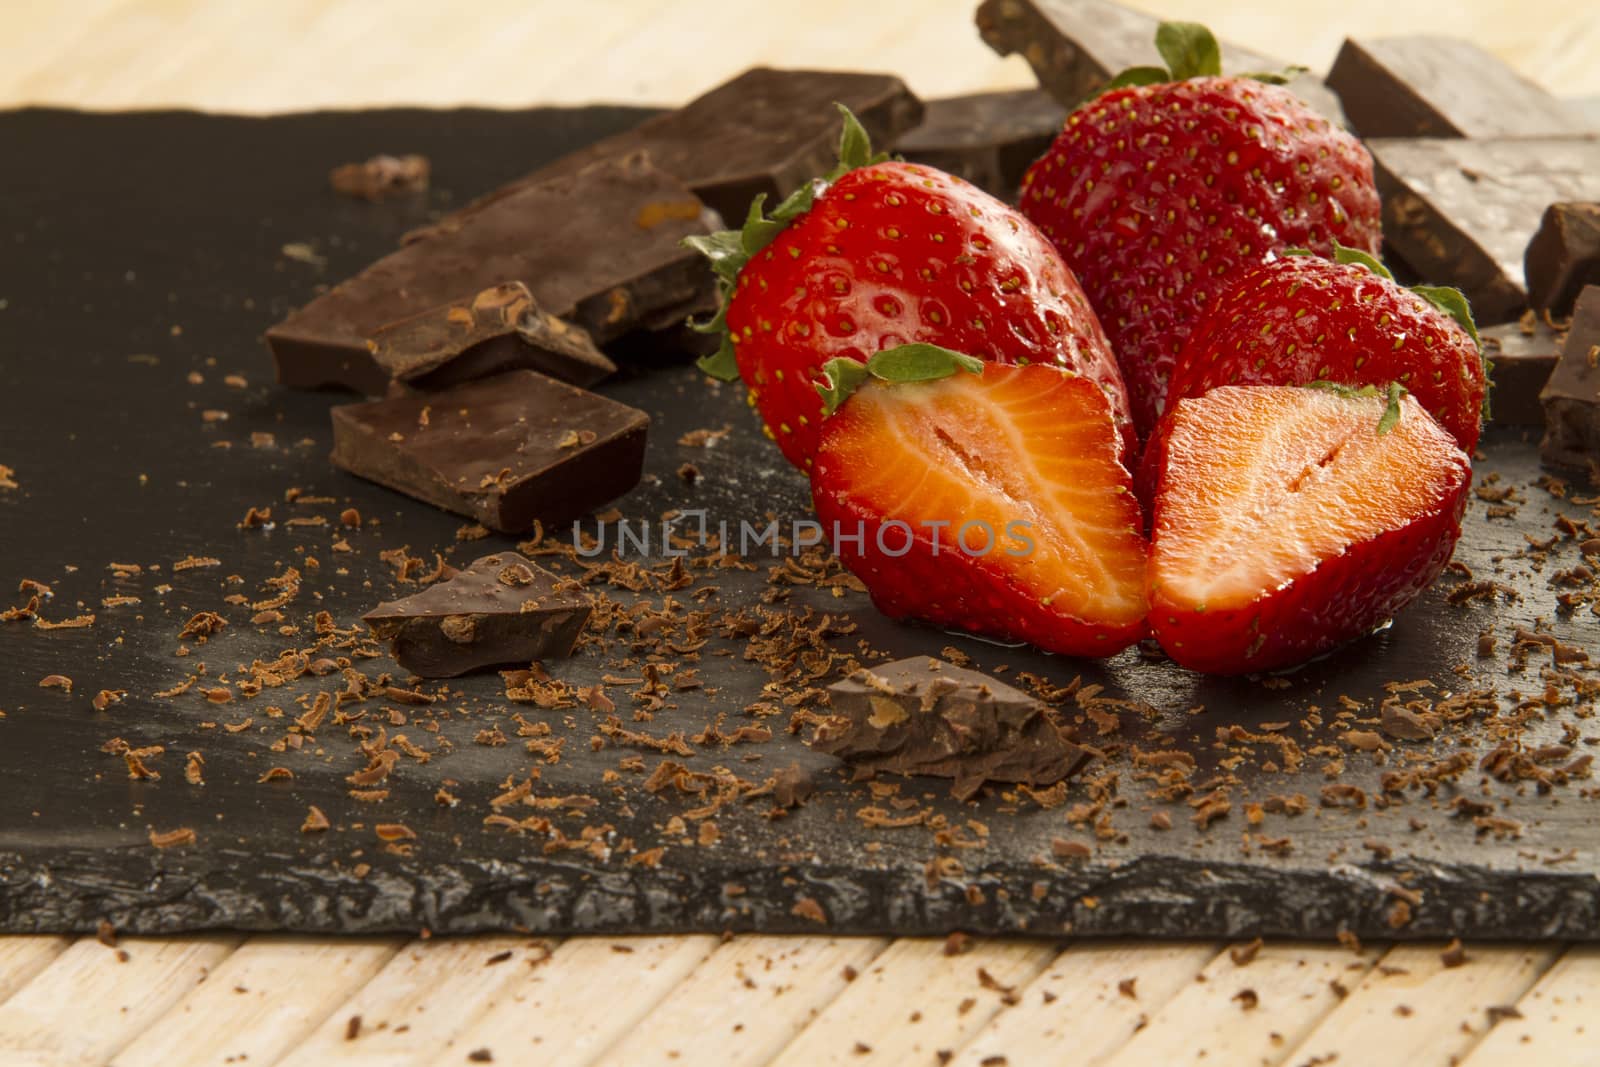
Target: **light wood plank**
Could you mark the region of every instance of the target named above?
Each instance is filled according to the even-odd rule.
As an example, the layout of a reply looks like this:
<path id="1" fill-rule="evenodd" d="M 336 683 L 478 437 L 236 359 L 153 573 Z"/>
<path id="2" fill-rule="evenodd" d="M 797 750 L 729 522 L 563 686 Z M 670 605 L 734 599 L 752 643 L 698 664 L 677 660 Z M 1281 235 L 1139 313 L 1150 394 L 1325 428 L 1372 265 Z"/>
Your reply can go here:
<path id="1" fill-rule="evenodd" d="M 1483 1036 L 1488 1024 L 1487 1009 L 1492 1005 L 1514 1004 L 1551 965 L 1559 951 L 1554 947 L 1479 945 L 1469 947 L 1469 962 L 1450 968 L 1441 962 L 1439 943 L 1399 945 L 1387 952 L 1375 970 L 1291 1052 L 1290 1061 L 1299 1065 L 1320 1056 L 1318 1062 L 1346 1064 L 1396 1063 L 1414 1067 L 1445 1067 L 1453 1064 Z"/>
<path id="2" fill-rule="evenodd" d="M 4 1002 L 11 994 L 22 987 L 70 946 L 72 938 L 46 935 L 17 935 L 0 938 L 0 1003 Z"/>
<path id="3" fill-rule="evenodd" d="M 887 944 L 883 939 L 749 936 L 722 945 L 628 1034 L 595 1062 L 621 1067 L 647 1067 L 701 1063 L 727 1067 L 768 1063 L 828 1004 L 849 990 L 846 967 L 863 973 Z"/>
<path id="4" fill-rule="evenodd" d="M 148 1029 L 113 1061 L 114 1067 L 169 1067 L 173 1064 L 269 1064 L 275 1062 L 381 970 L 406 943 L 402 938 L 322 940 L 258 935 L 246 941 L 185 998 L 161 1016 L 148 1022 Z"/>
<path id="5" fill-rule="evenodd" d="M 1091 1067 L 1102 1062 L 1164 1011 L 1168 1002 L 1191 983 L 1216 956 L 1219 946 L 1205 942 L 1079 942 L 1058 955 L 1046 971 L 1021 992 L 1021 1003 L 996 1017 L 957 1054 L 951 1067 L 979 1067 L 996 1056 L 1005 1056 L 1009 1064 L 1053 1063 L 1069 1048 L 1074 1067 Z M 1135 996 L 1125 995 L 1118 986 L 1131 979 Z"/>
<path id="6" fill-rule="evenodd" d="M 529 980 L 501 999 L 446 1045 L 436 1061 L 439 1067 L 458 1067 L 472 1051 L 487 1049 L 497 1063 L 537 1063 L 542 1067 L 578 1067 L 592 1062 L 602 1051 L 628 1033 L 715 951 L 719 939 L 701 934 L 660 937 L 580 937 L 561 943 L 548 963 L 535 968 Z"/>
<path id="7" fill-rule="evenodd" d="M 487 936 L 410 942 L 366 985 L 338 1007 L 280 1062 L 286 1067 L 321 1067 L 325 1065 L 389 1067 L 426 1063 L 499 998 L 528 980 L 531 962 L 544 960 L 550 946 L 523 936 Z"/>
<path id="8" fill-rule="evenodd" d="M 1052 942 L 987 940 L 975 942 L 968 951 L 954 958 L 945 957 L 943 940 L 908 937 L 897 941 L 839 998 L 792 1042 L 775 1061 L 776 1067 L 812 1067 L 837 1064 L 938 1065 L 940 1052 L 952 1052 L 1020 996 L 1019 991 L 1035 979 L 1059 953 Z"/>
<path id="9" fill-rule="evenodd" d="M 1491 1067 L 1511 1063 L 1537 1064 L 1541 1067 L 1590 1067 L 1600 1059 L 1600 1010 L 1600 946 L 1591 945 L 1571 947 L 1515 1007 L 1522 1017 L 1502 1020 L 1465 1060 L 1463 1067 Z"/>
<path id="10" fill-rule="evenodd" d="M 234 935 L 163 940 L 123 939 L 122 946 L 128 958 L 120 963 L 115 952 L 91 938 L 78 939 L 0 1007 L 0 1062 L 10 1067 L 75 1067 L 104 1064 L 148 1026 L 150 1022 L 196 986 L 234 950 L 240 939 Z"/>
<path id="11" fill-rule="evenodd" d="M 1229 952 L 1220 953 L 1190 985 L 1152 1016 L 1150 1024 L 1106 1062 L 1115 1067 L 1137 1067 L 1142 1064 L 1181 1064 L 1276 1065 L 1341 1002 L 1333 982 L 1349 990 L 1359 985 L 1381 953 L 1371 948 L 1356 956 L 1342 947 L 1285 942 L 1266 945 L 1246 966 L 1236 965 Z"/>

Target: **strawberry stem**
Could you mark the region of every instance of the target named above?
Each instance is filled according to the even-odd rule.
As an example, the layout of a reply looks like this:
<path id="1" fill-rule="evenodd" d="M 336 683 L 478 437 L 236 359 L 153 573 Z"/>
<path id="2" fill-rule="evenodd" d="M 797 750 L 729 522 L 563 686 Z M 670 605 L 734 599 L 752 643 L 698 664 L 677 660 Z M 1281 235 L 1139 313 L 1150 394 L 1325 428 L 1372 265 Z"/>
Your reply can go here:
<path id="1" fill-rule="evenodd" d="M 1223 74 L 1220 45 L 1210 30 L 1202 24 L 1176 21 L 1159 23 L 1155 37 L 1156 48 L 1166 66 L 1142 65 L 1125 69 L 1087 97 L 1085 102 L 1112 90 L 1130 86 L 1144 86 Z M 1275 85 L 1286 85 L 1309 68 L 1293 64 L 1280 72 L 1250 72 L 1238 77 Z"/>
<path id="2" fill-rule="evenodd" d="M 877 352 L 864 363 L 843 356 L 829 360 L 823 368 L 824 383 L 817 384 L 816 388 L 823 401 L 825 415 L 832 415 L 869 376 L 891 383 L 924 382 L 946 378 L 960 371 L 982 374 L 983 362 L 975 357 L 929 343 L 910 343 Z"/>

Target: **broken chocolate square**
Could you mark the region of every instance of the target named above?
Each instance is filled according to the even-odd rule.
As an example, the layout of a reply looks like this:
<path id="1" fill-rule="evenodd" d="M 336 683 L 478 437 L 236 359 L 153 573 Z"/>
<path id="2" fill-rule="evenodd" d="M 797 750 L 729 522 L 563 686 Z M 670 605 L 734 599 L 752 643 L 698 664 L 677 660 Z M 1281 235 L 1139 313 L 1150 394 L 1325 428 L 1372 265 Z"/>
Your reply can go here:
<path id="1" fill-rule="evenodd" d="M 1539 316 L 1528 314 L 1519 322 L 1486 327 L 1480 330 L 1484 358 L 1488 362 L 1493 385 L 1490 397 L 1490 422 L 1495 425 L 1516 426 L 1543 426 L 1544 416 L 1540 396 L 1558 360 L 1564 335 L 1554 330 Z"/>
<path id="2" fill-rule="evenodd" d="M 402 381 L 420 389 L 433 389 L 514 369 L 532 369 L 578 386 L 589 386 L 615 372 L 616 366 L 594 344 L 587 332 L 542 310 L 522 282 L 510 282 L 485 289 L 469 299 L 440 306 L 378 330 L 369 346 L 377 374 L 388 381 Z"/>
<path id="3" fill-rule="evenodd" d="M 617 498 L 639 482 L 649 416 L 638 410 L 525 369 L 456 385 L 431 394 L 411 394 L 333 408 L 334 463 L 350 472 L 501 531 L 520 532 L 539 522 L 555 524 L 576 518 Z"/>
<path id="4" fill-rule="evenodd" d="M 1046 786 L 1070 776 L 1088 762 L 1091 753 L 1074 743 L 1046 706 L 1029 695 L 988 676 L 928 657 L 913 657 L 857 671 L 829 688 L 833 715 L 818 726 L 812 747 L 851 763 L 859 780 L 884 771 L 954 778 L 952 794 L 963 800 L 973 797 L 987 780 Z"/>
<path id="5" fill-rule="evenodd" d="M 933 166 L 964 179 L 1010 203 L 1016 199 L 1023 174 L 1062 129 L 1066 111 L 1052 96 L 1037 89 L 982 93 L 927 102 L 923 123 L 896 142 L 895 151 L 910 161 Z"/>
<path id="6" fill-rule="evenodd" d="M 1585 285 L 1600 284 L 1600 202 L 1555 203 L 1548 206 L 1525 254 L 1524 264 L 1530 305 L 1561 317 L 1570 314 L 1576 298 Z"/>
<path id="7" fill-rule="evenodd" d="M 1466 40 L 1442 36 L 1409 36 L 1345 41 L 1327 77 L 1327 85 L 1338 93 L 1352 128 L 1364 137 L 1555 138 L 1594 135 L 1590 121 L 1492 54 Z"/>
<path id="8" fill-rule="evenodd" d="M 363 617 L 380 639 L 389 642 L 394 659 L 405 670 L 425 678 L 453 677 L 484 668 L 570 655 L 592 609 L 577 580 L 559 578 L 512 551 L 482 557 L 456 574 L 406 598 L 381 604 Z"/>
<path id="9" fill-rule="evenodd" d="M 1547 464 L 1587 471 L 1600 461 L 1600 286 L 1588 286 L 1579 296 L 1561 356 L 1542 395 L 1547 430 L 1541 446 L 1542 457 Z"/>

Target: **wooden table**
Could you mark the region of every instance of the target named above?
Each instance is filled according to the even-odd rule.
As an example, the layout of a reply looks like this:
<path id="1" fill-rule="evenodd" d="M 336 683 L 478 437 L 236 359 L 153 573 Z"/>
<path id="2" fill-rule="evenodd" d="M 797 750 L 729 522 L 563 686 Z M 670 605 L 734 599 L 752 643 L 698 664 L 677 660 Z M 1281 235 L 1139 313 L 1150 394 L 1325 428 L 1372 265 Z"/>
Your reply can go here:
<path id="1" fill-rule="evenodd" d="M 1600 947 L 1469 942 L 1466 965 L 1446 967 L 1437 944 L 1351 946 L 1271 943 L 1251 960 L 1219 943 L 976 941 L 950 956 L 943 941 L 769 937 L 371 939 L 320 940 L 228 934 L 103 945 L 92 938 L 0 937 L 0 1064 L 323 1064 L 604 1063 L 821 1064 L 1248 1063 L 1600 1064 L 1588 1014 L 1600 1008 Z M 81 0 L 74 4 L 6 3 L 0 17 L 0 107 L 39 102 L 101 109 L 174 105 L 256 112 L 401 103 L 519 105 L 548 102 L 680 102 L 754 62 L 895 70 L 924 96 L 1031 84 L 1025 65 L 993 56 L 971 30 L 971 0 L 814 0 L 805 7 L 734 0 L 474 1 L 470 20 L 451 4 L 341 0 Z M 1300 0 L 1268 6 L 1211 0 L 1150 0 L 1137 4 L 1171 17 L 1207 19 L 1221 34 L 1261 50 L 1325 66 L 1345 35 L 1436 32 L 1441 7 L 1381 0 Z M 1600 23 L 1571 0 L 1458 0 L 1444 29 L 1479 41 L 1564 95 L 1600 95 Z"/>

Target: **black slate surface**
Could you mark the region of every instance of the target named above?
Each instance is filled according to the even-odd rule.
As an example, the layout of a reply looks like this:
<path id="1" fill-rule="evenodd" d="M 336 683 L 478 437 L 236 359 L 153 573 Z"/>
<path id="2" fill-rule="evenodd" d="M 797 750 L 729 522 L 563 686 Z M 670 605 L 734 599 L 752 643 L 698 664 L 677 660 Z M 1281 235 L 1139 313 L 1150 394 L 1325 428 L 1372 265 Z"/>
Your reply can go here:
<path id="1" fill-rule="evenodd" d="M 1498 471 L 1522 501 L 1514 517 L 1493 517 L 1475 500 L 1457 560 L 1518 593 L 1447 605 L 1462 576 L 1443 581 L 1386 631 L 1282 679 L 1206 680 L 1130 652 L 1104 664 L 1063 660 L 886 622 L 847 588 L 769 585 L 767 569 L 711 571 L 707 608 L 757 604 L 781 623 L 814 611 L 858 628 L 830 639 L 840 652 L 904 655 L 956 646 L 984 666 L 1038 671 L 1057 685 L 1077 676 L 1131 702 L 1110 734 L 1069 704 L 1089 740 L 1117 749 L 1096 795 L 1079 779 L 1052 808 L 1008 789 L 959 806 L 942 780 L 901 780 L 896 796 L 874 796 L 770 717 L 771 743 L 698 747 L 686 765 L 758 781 L 794 759 L 816 772 L 818 795 L 781 819 L 762 801 L 736 800 L 699 818 L 700 797 L 645 793 L 636 771 L 602 782 L 629 755 L 653 770 L 662 756 L 613 741 L 593 751 L 597 712 L 506 704 L 496 675 L 451 681 L 448 700 L 422 709 L 379 698 L 349 709 L 400 708 L 430 762 L 402 758 L 381 804 L 352 801 L 345 777 L 367 763 L 344 728 L 324 724 L 300 751 L 271 752 L 300 703 L 344 684 L 337 673 L 213 705 L 197 693 L 155 698 L 206 663 L 206 686 L 313 640 L 316 611 L 347 627 L 375 603 L 412 590 L 378 554 L 393 547 L 464 563 L 511 540 L 455 541 L 460 520 L 333 470 L 326 409 L 344 397 L 276 389 L 259 333 L 315 290 L 363 265 L 428 216 L 645 114 L 609 108 L 511 113 L 406 111 L 248 119 L 176 114 L 105 116 L 31 110 L 0 115 L 0 246 L 1 462 L 15 468 L 19 489 L 0 490 L 0 594 L 27 577 L 53 585 L 46 619 L 96 614 L 92 628 L 45 631 L 25 621 L 0 626 L 0 931 L 88 930 L 104 918 L 123 930 L 153 933 L 212 927 L 317 931 L 534 929 L 547 932 L 712 930 L 1137 934 L 1597 938 L 1600 909 L 1593 781 L 1494 781 L 1475 762 L 1509 734 L 1529 751 L 1566 738 L 1573 758 L 1593 750 L 1595 672 L 1580 662 L 1549 673 L 1550 650 L 1538 645 L 1521 671 L 1506 672 L 1515 629 L 1547 624 L 1560 641 L 1597 651 L 1600 621 L 1585 601 L 1563 615 L 1556 594 L 1594 595 L 1593 579 L 1550 584 L 1581 561 L 1572 536 L 1529 558 L 1529 540 L 1554 536 L 1557 513 L 1590 518 L 1594 507 L 1536 489 L 1535 449 L 1522 439 L 1492 439 L 1478 477 Z M 645 350 L 606 392 L 653 413 L 647 483 L 620 504 L 636 520 L 676 507 L 707 508 L 710 523 L 807 515 L 805 484 L 758 435 L 737 388 L 709 386 L 690 367 Z M 723 711 L 725 733 L 747 723 L 769 677 L 736 640 L 713 639 L 697 658 L 705 689 L 671 693 L 651 722 L 632 722 L 629 684 L 608 686 L 627 729 L 693 735 Z M 1366 721 L 1394 680 L 1431 682 L 1430 700 L 1480 687 L 1555 697 L 1553 707 L 1505 696 L 1424 743 L 1399 741 L 1377 756 L 1341 744 L 1340 695 Z M 327 192 L 327 168 L 380 151 L 428 153 L 436 189 L 427 199 L 369 206 Z M 595 852 L 548 848 L 553 835 L 484 826 L 490 798 L 537 766 L 536 796 L 595 795 L 593 810 L 507 808 L 517 819 L 540 813 L 569 837 L 604 824 Z M 1195 796 L 1227 786 L 1230 812 L 1199 829 L 1184 798 L 1158 803 L 1128 757 L 1133 748 L 1191 753 Z M 1434 792 L 1381 793 L 1380 774 L 1446 757 L 1464 747 L 1475 768 Z M 281 632 L 223 598 L 266 599 L 287 564 L 306 575 Z M 1305 756 L 1298 775 L 1278 773 L 1281 743 L 1218 746 L 1217 731 L 1277 724 Z M 549 669 L 579 685 L 612 673 L 625 639 Z M 146 761 L 162 778 L 137 781 L 101 746 L 111 737 L 167 749 Z M 558 764 L 522 750 L 513 711 L 567 739 Z M 1294 792 L 1309 796 L 1309 811 L 1249 822 L 1247 803 Z M 177 634 L 198 610 L 221 611 L 230 626 L 201 646 Z M 1321 808 L 1319 791 L 1331 781 L 1363 788 L 1366 808 Z M 371 827 L 402 822 L 419 835 L 406 856 L 385 850 Z M 683 431 L 730 424 L 733 432 L 710 450 L 678 446 Z M 157 851 L 148 833 L 192 827 L 196 845 Z M 1479 823 L 1450 805 L 1461 796 L 1514 823 Z M 237 529 L 249 506 L 272 506 L 273 528 Z M 310 803 L 335 824 L 320 836 L 298 831 Z M 184 782 L 186 752 L 204 752 L 205 786 Z M 1090 860 L 1054 858 L 1057 838 L 1091 845 Z M 474 744 L 478 731 L 499 723 L 512 742 L 500 748 Z M 90 700 L 102 688 L 127 689 L 126 700 L 96 713 Z M 637 595 L 699 609 L 693 589 Z M 919 825 L 869 827 L 869 807 Z M 75 679 L 71 695 L 36 685 L 57 672 Z M 336 522 L 353 505 L 369 524 L 346 534 Z M 173 571 L 189 555 L 217 557 L 220 566 Z M 135 578 L 115 578 L 110 562 L 143 564 Z M 371 677 L 394 666 L 379 658 L 354 663 Z M 274 765 L 292 769 L 293 780 L 257 782 Z M 330 526 L 290 526 L 283 519 L 319 514 Z M 290 486 L 331 502 L 289 504 Z M 690 487 L 675 472 L 688 460 L 702 472 Z M 1498 635 L 1495 652 L 1478 657 L 1482 630 Z M 663 845 L 658 867 L 628 861 Z M 1168 812 L 1173 830 L 1150 829 L 1153 811 Z M 111 595 L 141 596 L 138 605 L 102 606 Z M 445 779 L 461 802 L 434 802 Z M 707 817 L 719 840 L 696 844 Z M 1287 835 L 1287 855 L 1262 847 Z"/>

